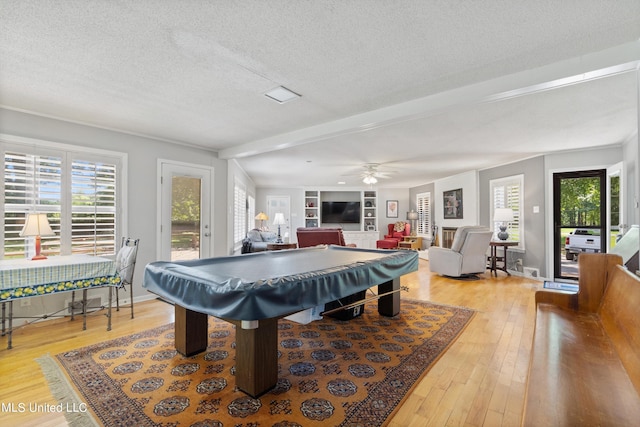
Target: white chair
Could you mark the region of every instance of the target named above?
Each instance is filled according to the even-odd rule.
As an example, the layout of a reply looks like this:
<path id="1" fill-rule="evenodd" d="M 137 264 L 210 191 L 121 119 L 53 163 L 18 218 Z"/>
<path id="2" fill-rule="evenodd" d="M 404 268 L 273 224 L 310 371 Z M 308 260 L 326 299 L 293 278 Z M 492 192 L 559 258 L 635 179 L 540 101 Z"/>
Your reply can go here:
<path id="1" fill-rule="evenodd" d="M 450 249 L 438 247 L 431 247 L 428 252 L 430 271 L 446 276 L 453 277 L 465 277 L 484 272 L 487 267 L 487 251 L 489 247 L 493 232 L 486 227 L 478 226 L 462 226 L 457 229 Z"/>
<path id="2" fill-rule="evenodd" d="M 109 291 L 108 324 L 107 331 L 111 330 L 111 319 L 112 297 L 113 288 L 115 287 L 116 295 L 116 311 L 119 311 L 119 289 L 125 289 L 129 284 L 129 290 L 131 314 L 131 318 L 134 319 L 133 286 L 133 280 L 138 247 L 139 239 L 134 239 L 123 237 L 121 246 L 116 256 L 116 267 L 117 273 L 121 280 L 120 284 L 116 286 L 110 286 Z"/>

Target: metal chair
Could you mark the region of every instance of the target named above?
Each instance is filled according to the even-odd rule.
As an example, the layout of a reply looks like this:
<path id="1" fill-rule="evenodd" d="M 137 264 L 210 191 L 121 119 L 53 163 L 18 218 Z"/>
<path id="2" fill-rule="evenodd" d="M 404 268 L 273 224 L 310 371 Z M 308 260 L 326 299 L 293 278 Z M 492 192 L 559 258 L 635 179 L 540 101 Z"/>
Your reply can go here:
<path id="1" fill-rule="evenodd" d="M 133 320 L 134 316 L 133 289 L 133 280 L 139 240 L 140 239 L 132 239 L 127 237 L 123 237 L 121 246 L 116 256 L 116 267 L 117 273 L 121 280 L 117 286 L 110 286 L 109 291 L 108 325 L 107 330 L 111 330 L 111 318 L 112 298 L 113 288 L 115 287 L 116 295 L 116 311 L 119 311 L 119 289 L 125 289 L 128 284 L 129 286 L 131 317 Z"/>

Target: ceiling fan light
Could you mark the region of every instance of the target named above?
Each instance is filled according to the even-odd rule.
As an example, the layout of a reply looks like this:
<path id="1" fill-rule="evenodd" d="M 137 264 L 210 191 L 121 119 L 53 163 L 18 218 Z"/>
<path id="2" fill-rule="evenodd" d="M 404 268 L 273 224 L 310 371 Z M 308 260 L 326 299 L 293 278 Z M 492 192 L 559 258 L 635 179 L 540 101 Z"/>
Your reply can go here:
<path id="1" fill-rule="evenodd" d="M 373 176 L 366 176 L 363 178 L 363 182 L 366 184 L 370 184 L 369 185 L 377 183 L 377 179 Z"/>

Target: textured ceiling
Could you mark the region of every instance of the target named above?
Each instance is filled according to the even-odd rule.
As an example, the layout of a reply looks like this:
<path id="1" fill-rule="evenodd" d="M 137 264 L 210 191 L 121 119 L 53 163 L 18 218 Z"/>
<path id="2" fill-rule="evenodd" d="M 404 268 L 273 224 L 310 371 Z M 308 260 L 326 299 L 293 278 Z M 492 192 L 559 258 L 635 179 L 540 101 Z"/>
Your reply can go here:
<path id="1" fill-rule="evenodd" d="M 357 173 L 364 163 L 373 162 L 395 172 L 382 186 L 408 187 L 458 173 L 554 151 L 623 143 L 637 132 L 637 64 L 640 59 L 640 2 L 636 0 L 440 1 L 199 1 L 72 1 L 0 0 L 0 106 L 218 151 L 222 158 L 235 158 L 259 186 L 359 184 Z M 300 99 L 281 105 L 267 99 L 263 93 L 281 84 L 303 95 Z M 586 82 L 568 85 L 558 79 L 576 77 Z M 597 80 L 583 73 L 601 71 Z"/>

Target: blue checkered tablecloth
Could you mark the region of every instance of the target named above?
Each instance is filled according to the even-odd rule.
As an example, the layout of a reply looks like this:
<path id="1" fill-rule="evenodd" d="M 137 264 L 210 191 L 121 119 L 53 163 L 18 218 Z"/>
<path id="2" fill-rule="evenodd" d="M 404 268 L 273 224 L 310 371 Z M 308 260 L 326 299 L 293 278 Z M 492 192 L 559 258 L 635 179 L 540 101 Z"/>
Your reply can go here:
<path id="1" fill-rule="evenodd" d="M 105 286 L 120 283 L 116 271 L 115 262 L 107 258 L 84 255 L 72 255 L 51 257 L 45 260 L 10 259 L 6 260 L 0 260 L 0 302 L 14 299 L 101 286 Z"/>

